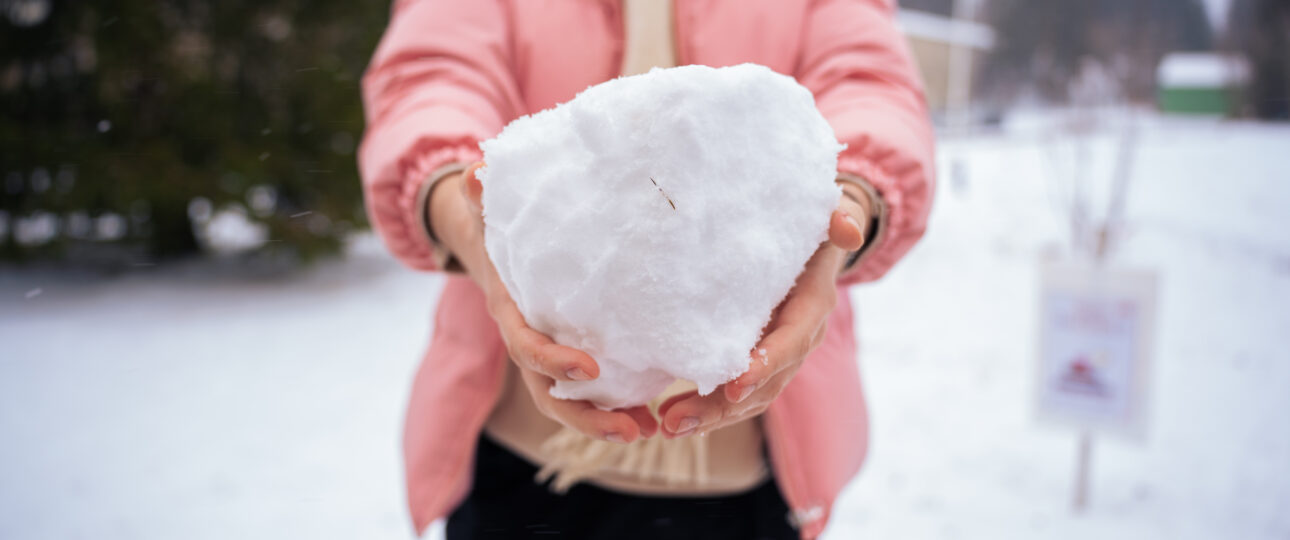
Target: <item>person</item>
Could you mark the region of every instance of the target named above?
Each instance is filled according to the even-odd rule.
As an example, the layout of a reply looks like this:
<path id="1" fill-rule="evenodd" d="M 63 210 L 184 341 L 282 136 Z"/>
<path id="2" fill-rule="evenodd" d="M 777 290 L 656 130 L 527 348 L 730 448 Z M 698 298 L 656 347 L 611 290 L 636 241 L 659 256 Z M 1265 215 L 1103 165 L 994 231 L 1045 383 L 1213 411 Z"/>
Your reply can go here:
<path id="1" fill-rule="evenodd" d="M 889 271 L 923 234 L 933 191 L 933 135 L 916 70 L 896 24 L 892 0 L 396 0 L 390 23 L 362 80 L 367 127 L 358 155 L 369 217 L 392 252 L 411 269 L 447 272 L 428 349 L 412 385 L 403 438 L 407 499 L 417 532 L 446 515 L 448 539 L 525 537 L 557 533 L 574 538 L 814 538 L 823 532 L 839 490 L 858 472 L 867 448 L 867 417 L 858 370 L 848 285 L 877 280 Z M 754 62 L 794 77 L 814 94 L 818 107 L 847 148 L 838 157 L 838 181 L 844 193 L 829 225 L 829 239 L 815 253 L 758 344 L 767 361 L 751 361 L 749 371 L 706 397 L 681 389 L 654 406 L 604 412 L 589 403 L 554 399 L 546 391 L 555 380 L 587 380 L 599 375 L 594 359 L 528 328 L 484 252 L 478 181 L 479 142 L 495 135 L 511 120 L 565 102 L 586 87 L 619 76 L 680 64 L 730 65 Z M 558 455 L 552 443 L 571 433 L 582 442 L 580 453 Z M 587 462 L 597 463 L 564 478 L 550 478 Z M 613 452 L 632 457 L 617 462 L 595 459 Z"/>

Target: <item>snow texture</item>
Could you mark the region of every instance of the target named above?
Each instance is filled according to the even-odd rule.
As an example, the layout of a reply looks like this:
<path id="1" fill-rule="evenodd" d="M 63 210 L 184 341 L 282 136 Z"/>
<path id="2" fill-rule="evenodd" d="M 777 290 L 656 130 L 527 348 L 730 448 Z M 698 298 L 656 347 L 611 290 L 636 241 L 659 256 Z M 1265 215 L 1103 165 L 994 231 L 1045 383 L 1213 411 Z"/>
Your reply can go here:
<path id="1" fill-rule="evenodd" d="M 837 153 L 842 149 L 807 89 L 761 65 L 746 64 L 727 68 L 684 66 L 616 79 L 587 89 L 568 103 L 512 122 L 499 136 L 482 144 L 486 166 L 481 172 L 487 252 L 529 325 L 561 344 L 583 350 L 597 360 L 602 371 L 595 381 L 556 383 L 551 395 L 568 399 L 587 399 L 607 409 L 645 404 L 677 378 L 693 381 L 703 395 L 747 370 L 752 351 L 774 307 L 785 297 L 807 260 L 826 237 L 828 221 L 841 193 L 835 184 Z"/>

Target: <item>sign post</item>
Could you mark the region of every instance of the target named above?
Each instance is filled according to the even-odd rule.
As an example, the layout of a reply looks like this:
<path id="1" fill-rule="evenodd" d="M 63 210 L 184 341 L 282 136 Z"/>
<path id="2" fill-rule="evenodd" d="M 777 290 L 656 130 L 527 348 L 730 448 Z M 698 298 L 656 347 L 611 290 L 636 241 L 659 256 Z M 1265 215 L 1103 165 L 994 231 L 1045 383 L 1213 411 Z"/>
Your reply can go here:
<path id="1" fill-rule="evenodd" d="M 1073 509 L 1077 512 L 1082 512 L 1087 506 L 1089 487 L 1089 480 L 1093 437 L 1091 432 L 1087 430 L 1082 430 L 1079 435 L 1076 469 L 1075 488 L 1072 503 Z"/>
<path id="2" fill-rule="evenodd" d="M 1088 505 L 1093 439 L 1095 434 L 1110 434 L 1136 439 L 1143 437 L 1146 428 L 1150 362 L 1154 338 L 1156 279 L 1152 273 L 1111 270 L 1096 266 L 1071 264 L 1059 265 L 1044 266 L 1040 299 L 1040 332 L 1036 389 L 1036 408 L 1040 421 L 1075 427 L 1079 432 L 1075 481 L 1072 504 L 1075 511 L 1082 511 Z"/>

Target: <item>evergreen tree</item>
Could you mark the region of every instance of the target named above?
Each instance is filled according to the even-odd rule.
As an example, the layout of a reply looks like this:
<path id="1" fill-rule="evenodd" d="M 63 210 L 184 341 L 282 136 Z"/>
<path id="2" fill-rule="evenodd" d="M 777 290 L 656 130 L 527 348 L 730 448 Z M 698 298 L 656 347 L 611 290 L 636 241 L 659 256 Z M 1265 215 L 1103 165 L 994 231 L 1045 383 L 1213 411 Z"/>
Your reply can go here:
<path id="1" fill-rule="evenodd" d="M 365 223 L 353 152 L 363 126 L 358 80 L 384 26 L 389 7 L 385 0 L 116 0 L 110 1 L 0 0 L 0 194 L 0 208 L 9 218 L 0 258 L 58 257 L 69 244 L 109 241 L 81 239 L 86 219 L 122 215 L 125 234 L 112 242 L 157 257 L 191 254 L 198 249 L 189 215 L 190 202 L 205 198 L 215 210 L 233 204 L 249 207 L 249 218 L 267 225 L 272 242 L 264 247 L 307 258 L 335 250 L 346 231 Z M 58 226 L 55 241 L 37 246 L 16 244 L 12 228 L 19 217 L 53 215 Z"/>
<path id="2" fill-rule="evenodd" d="M 1226 40 L 1229 47 L 1247 58 L 1251 67 L 1251 79 L 1245 93 L 1243 112 L 1248 115 L 1268 119 L 1290 120 L 1290 0 L 1237 0 L 1233 3 L 1228 20 L 1229 24 Z"/>
<path id="3" fill-rule="evenodd" d="M 927 12 L 949 17 L 953 15 L 955 0 L 903 0 L 899 3 L 901 8 Z"/>
<path id="4" fill-rule="evenodd" d="M 1200 0 L 1088 0 L 1053 2 L 1029 0 L 992 0 L 986 7 L 988 20 L 998 35 L 995 49 L 990 52 L 977 79 L 979 92 L 997 104 L 1006 103 L 1027 90 L 1046 101 L 1060 103 L 1068 100 L 1070 87 L 1088 62 L 1098 63 L 1117 80 L 1124 98 L 1133 101 L 1154 101 L 1156 69 L 1163 56 L 1169 52 L 1204 50 L 1212 47 L 1212 34 Z"/>

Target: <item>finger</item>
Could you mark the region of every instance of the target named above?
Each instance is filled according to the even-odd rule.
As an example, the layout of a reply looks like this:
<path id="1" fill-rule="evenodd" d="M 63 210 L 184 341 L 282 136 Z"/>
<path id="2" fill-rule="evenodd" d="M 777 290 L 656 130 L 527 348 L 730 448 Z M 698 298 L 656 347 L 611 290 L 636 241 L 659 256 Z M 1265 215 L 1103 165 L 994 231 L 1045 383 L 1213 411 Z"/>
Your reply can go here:
<path id="1" fill-rule="evenodd" d="M 557 344 L 548 337 L 528 326 L 513 301 L 508 296 L 494 301 L 493 316 L 503 336 L 509 355 L 516 364 L 523 368 L 540 373 L 555 380 L 572 381 L 586 381 L 599 377 L 599 366 L 591 356 L 577 349 Z"/>
<path id="2" fill-rule="evenodd" d="M 730 403 L 742 403 L 766 386 L 766 382 L 786 371 L 795 369 L 823 341 L 831 302 L 816 301 L 811 303 L 790 301 L 769 333 L 757 344 L 749 370 L 724 386 L 724 395 Z"/>
<path id="3" fill-rule="evenodd" d="M 820 246 L 808 261 L 803 271 L 798 277 L 787 299 L 791 299 L 798 296 L 804 291 L 812 293 L 808 296 L 813 299 L 818 295 L 828 295 L 832 296 L 836 294 L 836 286 L 837 270 L 847 256 L 847 252 L 835 246 L 831 241 Z"/>
<path id="4" fill-rule="evenodd" d="M 706 396 L 699 396 L 696 391 L 682 395 L 667 407 L 666 412 L 661 415 L 664 437 L 673 438 L 698 433 L 706 433 L 726 417 L 728 403 L 722 394 L 714 392 Z"/>
<path id="5" fill-rule="evenodd" d="M 485 165 L 483 161 L 477 161 L 468 166 L 463 173 L 464 182 L 462 188 L 472 210 L 478 215 L 482 210 L 482 185 L 477 176 L 477 171 Z"/>
<path id="6" fill-rule="evenodd" d="M 538 373 L 521 370 L 521 376 L 540 412 L 563 425 L 576 430 L 590 437 L 617 443 L 627 443 L 636 440 L 641 434 L 641 428 L 633 415 L 620 411 L 602 411 L 586 400 L 565 400 L 556 398 L 550 395 L 550 388 L 554 384 L 553 380 Z"/>
<path id="7" fill-rule="evenodd" d="M 742 403 L 764 386 L 765 382 L 801 360 L 805 355 L 798 356 L 797 351 L 806 350 L 807 343 L 800 348 L 789 341 L 785 334 L 781 333 L 774 339 L 767 339 L 759 344 L 759 349 L 766 351 L 765 355 L 753 360 L 748 371 L 724 385 L 723 395 L 731 404 Z"/>
<path id="8" fill-rule="evenodd" d="M 547 393 L 546 398 L 552 402 L 546 406 L 551 416 L 561 423 L 590 437 L 615 443 L 625 444 L 633 442 L 643 435 L 642 429 L 636 417 L 623 411 L 605 411 L 597 408 L 586 400 L 575 401 L 552 398 Z"/>
<path id="9" fill-rule="evenodd" d="M 697 391 L 690 391 L 679 394 L 670 397 L 658 406 L 657 410 L 657 414 L 660 421 L 663 419 L 672 406 L 690 397 L 698 395 Z"/>
<path id="10" fill-rule="evenodd" d="M 666 409 L 660 406 L 660 420 L 663 424 L 663 434 L 668 439 L 694 434 L 708 433 L 745 420 L 760 414 L 777 398 L 796 373 L 796 367 L 789 369 L 785 369 L 763 381 L 751 395 L 741 403 L 735 404 L 727 402 L 721 394 L 714 393 L 708 396 L 699 396 L 694 392 L 676 397 L 668 403 Z M 693 418 L 698 418 L 698 424 L 691 428 L 694 423 Z M 670 430 L 665 426 L 675 426 L 676 430 Z"/>
<path id="11" fill-rule="evenodd" d="M 734 380 L 723 385 L 722 392 L 730 403 L 741 403 L 764 385 L 765 381 L 786 369 L 797 364 L 822 341 L 824 325 L 837 302 L 836 286 L 825 271 L 819 270 L 835 263 L 829 256 L 838 254 L 837 249 L 821 248 L 813 257 L 787 297 L 774 311 L 762 339 L 752 351 L 748 370 Z"/>
<path id="12" fill-rule="evenodd" d="M 722 385 L 724 395 L 730 403 L 740 403 L 749 397 L 757 388 L 760 382 L 777 372 L 770 364 L 768 349 L 759 347 L 754 349 L 751 354 L 751 358 L 748 369 L 734 380 Z"/>
<path id="13" fill-rule="evenodd" d="M 704 426 L 700 429 L 714 430 L 761 413 L 777 398 L 787 384 L 795 375 L 797 367 L 792 367 L 782 370 L 760 382 L 754 391 L 743 402 L 727 404 L 725 416 L 722 421 L 713 426 Z"/>
<path id="14" fill-rule="evenodd" d="M 573 401 L 548 397 L 553 403 L 548 405 L 553 417 L 565 425 L 577 430 L 590 437 L 616 443 L 625 444 L 633 442 L 641 437 L 641 427 L 633 416 L 624 412 L 600 410 L 588 401 Z"/>
<path id="15" fill-rule="evenodd" d="M 857 250 L 863 246 L 864 240 L 863 230 L 856 219 L 846 211 L 841 208 L 834 210 L 830 221 L 829 232 L 829 241 L 837 247 L 849 252 Z"/>
<path id="16" fill-rule="evenodd" d="M 649 438 L 656 434 L 658 430 L 658 422 L 646 406 L 641 406 L 622 410 L 620 411 L 630 416 L 638 424 L 641 438 Z"/>
<path id="17" fill-rule="evenodd" d="M 825 320 L 821 319 L 817 322 L 803 321 L 786 322 L 776 328 L 758 343 L 758 348 L 766 351 L 765 355 L 767 359 L 765 365 L 760 369 L 741 375 L 732 383 L 740 386 L 757 388 L 763 386 L 765 381 L 786 369 L 797 365 L 817 346 L 824 333 Z M 740 388 L 740 394 L 753 393 Z M 747 395 L 735 395 L 746 399 Z"/>

